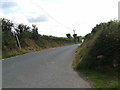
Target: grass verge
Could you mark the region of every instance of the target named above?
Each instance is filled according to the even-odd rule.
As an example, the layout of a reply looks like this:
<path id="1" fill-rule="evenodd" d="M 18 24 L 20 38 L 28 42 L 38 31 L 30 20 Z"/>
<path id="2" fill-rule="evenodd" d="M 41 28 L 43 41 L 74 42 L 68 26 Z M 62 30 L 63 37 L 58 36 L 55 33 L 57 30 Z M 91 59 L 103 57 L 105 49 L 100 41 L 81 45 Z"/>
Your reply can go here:
<path id="1" fill-rule="evenodd" d="M 17 56 L 20 55 L 22 55 L 27 53 L 29 52 L 23 51 L 19 51 L 19 52 L 11 54 L 6 54 L 1 57 L 4 59 Z"/>
<path id="2" fill-rule="evenodd" d="M 84 62 L 80 62 L 79 57 L 80 59 L 80 49 L 81 51 L 80 47 L 79 47 L 76 52 L 76 59 L 73 63 L 73 66 L 75 70 L 76 70 L 85 76 L 88 80 L 92 81 L 92 86 L 96 88 L 120 88 L 120 86 L 118 82 L 119 81 L 118 78 L 119 74 L 118 76 L 118 72 L 114 71 L 109 71 L 99 68 L 92 69 L 88 68 L 86 63 Z"/>
<path id="3" fill-rule="evenodd" d="M 27 51 L 23 49 L 24 50 L 19 50 L 16 52 L 9 54 L 4 54 L 2 55 L 2 59 L 5 59 L 17 56 L 22 55 L 28 53 L 36 52 L 39 51 L 53 48 L 62 47 L 63 46 L 74 45 L 74 43 L 70 44 L 67 44 L 59 46 L 61 45 L 57 46 L 44 48 L 41 48 L 41 50 L 33 50 Z"/>

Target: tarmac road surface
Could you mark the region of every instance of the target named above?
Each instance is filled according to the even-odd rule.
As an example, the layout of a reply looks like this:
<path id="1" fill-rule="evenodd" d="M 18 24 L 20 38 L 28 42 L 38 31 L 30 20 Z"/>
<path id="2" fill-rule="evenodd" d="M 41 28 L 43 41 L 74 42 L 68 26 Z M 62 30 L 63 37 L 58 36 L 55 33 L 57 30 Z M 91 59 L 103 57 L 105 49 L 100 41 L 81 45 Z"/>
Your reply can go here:
<path id="1" fill-rule="evenodd" d="M 56 48 L 51 49 L 33 53 L 27 54 L 20 56 L 15 57 L 7 59 L 2 61 L 2 87 L 5 88 L 91 88 L 90 84 L 77 74 L 72 68 L 72 63 L 74 58 L 74 54 L 75 50 L 78 46 L 79 45 L 70 45 L 72 46 L 67 46 Z"/>

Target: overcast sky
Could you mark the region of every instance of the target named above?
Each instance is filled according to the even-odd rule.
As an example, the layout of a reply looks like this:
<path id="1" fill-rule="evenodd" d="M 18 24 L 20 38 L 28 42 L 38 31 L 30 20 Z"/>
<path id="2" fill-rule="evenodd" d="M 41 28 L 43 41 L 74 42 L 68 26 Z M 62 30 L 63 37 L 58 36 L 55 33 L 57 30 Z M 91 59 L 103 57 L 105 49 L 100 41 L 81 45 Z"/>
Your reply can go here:
<path id="1" fill-rule="evenodd" d="M 90 32 L 95 25 L 100 23 L 103 22 L 107 22 L 111 20 L 118 19 L 118 1 L 120 0 L 0 0 L 0 18 L 6 18 L 11 20 L 15 23 L 20 23 L 27 24 L 31 26 L 31 24 L 36 24 L 39 29 L 39 33 L 41 34 L 57 36 L 61 37 L 65 37 L 65 33 L 66 35 L 68 33 L 73 34 L 73 29 L 75 30 L 78 35 L 82 35 L 83 36 Z"/>

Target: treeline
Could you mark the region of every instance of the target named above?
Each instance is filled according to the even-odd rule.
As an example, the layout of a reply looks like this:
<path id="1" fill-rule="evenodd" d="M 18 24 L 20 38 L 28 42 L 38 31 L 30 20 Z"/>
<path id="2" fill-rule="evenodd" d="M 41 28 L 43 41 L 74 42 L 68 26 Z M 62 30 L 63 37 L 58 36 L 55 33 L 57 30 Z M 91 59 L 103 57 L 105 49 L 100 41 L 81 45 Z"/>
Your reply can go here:
<path id="1" fill-rule="evenodd" d="M 79 48 L 77 52 L 78 56 L 76 57 L 78 58 L 76 64 L 76 68 L 79 69 L 85 67 L 83 68 L 95 69 L 100 70 L 98 69 L 107 70 L 120 70 L 119 68 L 120 60 L 120 22 L 119 22 L 115 20 L 114 21 L 110 21 L 106 23 L 102 23 L 98 24 L 93 28 L 91 33 L 87 34 L 84 38 L 84 42 L 82 44 Z"/>
<path id="2" fill-rule="evenodd" d="M 68 34 L 65 35 L 69 38 L 67 39 L 71 39 L 74 40 L 75 43 L 82 43 L 83 37 L 81 36 L 77 36 L 77 34 L 73 34 L 73 38 L 72 36 L 69 32 Z"/>
<path id="3" fill-rule="evenodd" d="M 20 52 L 23 51 L 29 51 L 27 52 L 32 51 L 38 51 L 42 49 L 54 47 L 70 44 L 73 44 L 75 40 L 67 38 L 56 37 L 52 36 L 42 35 L 38 33 L 38 29 L 36 25 L 32 25 L 32 27 L 28 26 L 29 25 L 19 24 L 15 24 L 11 21 L 7 19 L 3 18 L 0 19 L 1 22 L 0 22 L 2 26 L 2 45 L 3 57 L 7 57 L 5 56 L 7 55 Z"/>

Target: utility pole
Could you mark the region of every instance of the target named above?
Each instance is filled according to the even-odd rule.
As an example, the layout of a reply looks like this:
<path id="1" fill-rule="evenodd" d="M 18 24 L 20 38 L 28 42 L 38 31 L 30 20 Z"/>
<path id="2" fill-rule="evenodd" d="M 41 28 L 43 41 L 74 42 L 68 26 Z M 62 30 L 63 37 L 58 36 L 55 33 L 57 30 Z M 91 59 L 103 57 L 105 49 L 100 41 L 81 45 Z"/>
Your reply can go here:
<path id="1" fill-rule="evenodd" d="M 21 47 L 19 39 L 16 33 L 14 31 L 14 34 L 16 38 L 18 45 L 18 46 L 20 49 L 21 51 Z"/>
<path id="2" fill-rule="evenodd" d="M 74 35 L 75 34 L 75 30 L 73 30 Z"/>
<path id="3" fill-rule="evenodd" d="M 73 30 L 73 33 L 74 41 L 76 44 L 76 37 L 75 30 Z"/>
<path id="4" fill-rule="evenodd" d="M 118 21 L 120 21 L 120 0 L 118 3 Z"/>

